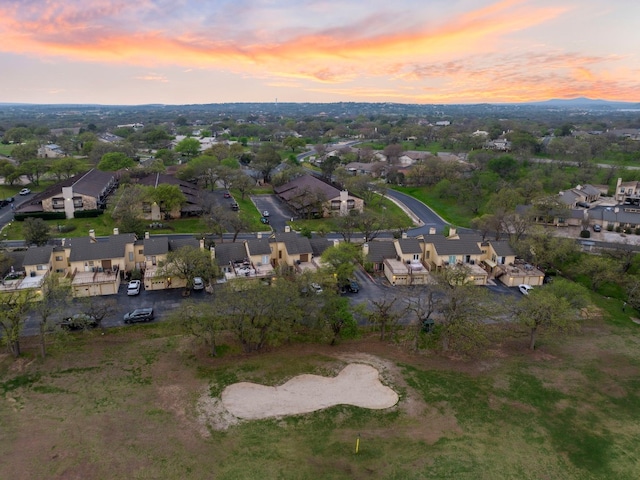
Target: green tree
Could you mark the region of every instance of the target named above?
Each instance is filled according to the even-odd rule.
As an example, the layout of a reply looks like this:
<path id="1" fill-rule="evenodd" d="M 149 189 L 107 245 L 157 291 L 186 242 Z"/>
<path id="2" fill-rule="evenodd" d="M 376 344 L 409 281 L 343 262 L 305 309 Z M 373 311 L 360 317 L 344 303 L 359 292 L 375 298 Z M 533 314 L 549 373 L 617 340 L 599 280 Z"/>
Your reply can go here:
<path id="1" fill-rule="evenodd" d="M 50 172 L 55 175 L 58 181 L 69 178 L 77 174 L 86 169 L 86 168 L 83 162 L 75 158 L 69 157 L 57 159 L 51 161 Z"/>
<path id="2" fill-rule="evenodd" d="M 177 185 L 164 184 L 160 184 L 155 187 L 148 187 L 147 195 L 150 200 L 157 203 L 163 212 L 168 213 L 181 206 L 187 201 L 185 196 Z"/>
<path id="3" fill-rule="evenodd" d="M 434 276 L 436 282 L 433 289 L 436 293 L 435 308 L 439 315 L 436 318 L 436 332 L 443 352 L 454 351 L 462 353 L 466 353 L 484 346 L 487 342 L 485 320 L 496 317 L 500 312 L 500 308 L 495 302 L 491 302 L 486 291 L 477 287 L 470 279 L 470 269 L 465 265 L 448 266 Z"/>
<path id="4" fill-rule="evenodd" d="M 578 328 L 579 308 L 586 303 L 586 296 L 577 292 L 568 298 L 564 296 L 566 285 L 557 287 L 550 285 L 533 289 L 529 294 L 521 299 L 515 310 L 515 315 L 518 321 L 530 330 L 529 346 L 531 350 L 535 349 L 537 335 L 540 331 L 557 332 L 568 332 Z"/>
<path id="5" fill-rule="evenodd" d="M 129 157 L 125 154 L 120 152 L 111 152 L 103 155 L 100 161 L 97 166 L 98 170 L 109 171 L 114 171 L 126 168 L 131 168 L 135 166 L 135 161 Z"/>
<path id="6" fill-rule="evenodd" d="M 38 142 L 29 142 L 24 144 L 15 146 L 10 154 L 21 164 L 27 161 L 36 159 L 38 154 Z"/>
<path id="7" fill-rule="evenodd" d="M 305 146 L 306 142 L 301 138 L 300 138 L 292 136 L 285 138 L 283 141 L 283 145 L 288 148 L 290 148 L 292 152 L 295 152 L 297 148 L 301 148 Z"/>
<path id="8" fill-rule="evenodd" d="M 351 243 L 346 242 L 342 242 L 335 245 L 328 247 L 323 253 L 321 257 L 322 263 L 327 265 L 327 269 L 330 274 L 334 275 L 338 282 L 343 282 L 352 277 L 355 269 L 354 262 L 361 260 L 361 251 L 359 247 Z"/>
<path id="9" fill-rule="evenodd" d="M 281 163 L 281 158 L 276 149 L 270 145 L 263 145 L 258 152 L 255 159 L 251 162 L 251 166 L 261 172 L 264 182 L 268 184 L 271 180 L 272 171 Z"/>
<path id="10" fill-rule="evenodd" d="M 53 316 L 63 311 L 67 303 L 70 292 L 70 284 L 65 284 L 60 282 L 60 278 L 56 273 L 51 273 L 45 277 L 42 287 L 43 295 L 39 300 L 34 302 L 32 310 L 38 318 L 38 322 L 40 339 L 40 347 L 42 359 L 46 357 L 46 339 L 47 335 L 53 328 L 51 321 Z"/>
<path id="11" fill-rule="evenodd" d="M 33 159 L 21 163 L 18 169 L 20 173 L 28 178 L 30 182 L 37 186 L 40 182 L 40 178 L 50 169 L 43 159 Z"/>
<path id="12" fill-rule="evenodd" d="M 191 137 L 187 137 L 179 142 L 175 147 L 175 151 L 189 158 L 194 157 L 200 152 L 200 142 L 198 139 Z"/>
<path id="13" fill-rule="evenodd" d="M 208 250 L 204 250 L 190 246 L 184 246 L 180 248 L 169 252 L 166 259 L 159 267 L 156 275 L 159 277 L 173 277 L 181 279 L 185 281 L 185 292 L 190 292 L 193 286 L 193 281 L 194 277 L 201 277 L 208 282 L 217 276 L 217 270 L 215 265 L 212 261 L 211 255 Z"/>
<path id="14" fill-rule="evenodd" d="M 357 323 L 354 318 L 350 309 L 349 302 L 347 298 L 336 295 L 331 295 L 325 298 L 325 302 L 320 311 L 321 317 L 331 333 L 330 345 L 335 345 L 340 338 L 354 338 L 358 332 Z"/>
<path id="15" fill-rule="evenodd" d="M 616 281 L 619 276 L 619 267 L 612 262 L 610 258 L 597 255 L 584 254 L 576 267 L 577 273 L 587 279 L 590 287 L 593 291 L 597 291 L 604 283 Z"/>
<path id="16" fill-rule="evenodd" d="M 30 289 L 11 292 L 0 295 L 0 342 L 7 346 L 12 355 L 16 358 L 21 355 L 20 337 L 24 324 L 27 318 L 27 313 L 35 300 L 35 293 Z"/>
<path id="17" fill-rule="evenodd" d="M 184 302 L 179 310 L 174 311 L 172 318 L 174 321 L 179 322 L 188 333 L 203 341 L 205 345 L 209 348 L 209 352 L 212 357 L 216 357 L 218 340 L 220 334 L 226 327 L 226 304 L 222 303 L 219 296 L 215 296 L 211 302 Z"/>
<path id="18" fill-rule="evenodd" d="M 24 238 L 27 245 L 34 244 L 40 246 L 45 245 L 49 240 L 51 238 L 50 229 L 46 221 L 40 218 L 29 217 L 24 220 L 22 229 Z"/>

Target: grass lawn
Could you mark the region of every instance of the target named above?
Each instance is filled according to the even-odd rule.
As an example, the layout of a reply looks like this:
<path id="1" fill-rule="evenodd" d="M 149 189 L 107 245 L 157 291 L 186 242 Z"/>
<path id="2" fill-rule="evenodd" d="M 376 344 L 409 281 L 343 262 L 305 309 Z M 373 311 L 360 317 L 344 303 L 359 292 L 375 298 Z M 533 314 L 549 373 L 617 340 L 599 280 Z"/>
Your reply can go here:
<path id="1" fill-rule="evenodd" d="M 454 199 L 443 199 L 436 195 L 432 194 L 428 188 L 424 187 L 404 187 L 394 186 L 394 189 L 406 194 L 412 196 L 426 204 L 448 222 L 454 225 L 464 227 L 470 227 L 471 218 L 465 208 L 460 206 Z"/>
<path id="2" fill-rule="evenodd" d="M 0 155 L 6 156 L 10 156 L 12 151 L 15 146 L 16 145 L 6 144 L 0 144 Z"/>
<path id="3" fill-rule="evenodd" d="M 369 478 L 392 479 L 636 479 L 640 463 L 637 447 L 640 430 L 640 344 L 637 327 L 626 318 L 625 322 L 586 321 L 581 332 L 571 337 L 546 336 L 535 353 L 527 352 L 525 332 L 515 332 L 488 351 L 486 356 L 472 361 L 409 353 L 410 345 L 386 344 L 371 336 L 334 346 L 310 344 L 282 346 L 260 354 L 243 355 L 230 339 L 222 340 L 221 357 L 212 358 L 177 326 L 168 322 L 52 337 L 49 358 L 37 359 L 38 343 L 34 337 L 23 341 L 24 357 L 16 361 L 3 354 L 0 358 L 0 447 L 9 461 L 0 462 L 0 478 L 73 478 L 360 479 Z M 270 420 L 244 421 L 219 429 L 228 419 L 218 401 L 225 386 L 242 380 L 277 386 L 299 373 L 334 375 L 349 361 L 369 362 L 381 370 L 382 380 L 401 395 L 398 406 L 378 411 L 342 405 L 311 413 Z M 356 439 L 360 438 L 358 455 L 354 450 Z"/>
<path id="4" fill-rule="evenodd" d="M 384 216 L 384 218 L 396 225 L 407 227 L 413 226 L 411 219 L 393 202 L 384 197 L 381 201 L 375 200 L 373 204 L 366 207 L 368 211 Z M 333 232 L 338 231 L 337 222 L 337 218 L 324 218 L 320 219 L 299 219 L 289 223 L 295 231 L 308 230 L 314 232 Z"/>

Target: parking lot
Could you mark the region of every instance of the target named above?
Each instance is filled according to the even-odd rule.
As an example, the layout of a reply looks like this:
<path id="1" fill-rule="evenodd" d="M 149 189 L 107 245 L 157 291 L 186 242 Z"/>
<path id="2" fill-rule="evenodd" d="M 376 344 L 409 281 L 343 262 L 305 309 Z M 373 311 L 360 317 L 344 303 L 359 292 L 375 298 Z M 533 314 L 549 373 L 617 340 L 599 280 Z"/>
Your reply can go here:
<path id="1" fill-rule="evenodd" d="M 294 213 L 282 202 L 274 195 L 251 195 L 251 199 L 260 213 L 267 211 L 269 212 L 269 220 L 271 228 L 276 232 L 283 232 L 288 222 L 294 217 Z"/>

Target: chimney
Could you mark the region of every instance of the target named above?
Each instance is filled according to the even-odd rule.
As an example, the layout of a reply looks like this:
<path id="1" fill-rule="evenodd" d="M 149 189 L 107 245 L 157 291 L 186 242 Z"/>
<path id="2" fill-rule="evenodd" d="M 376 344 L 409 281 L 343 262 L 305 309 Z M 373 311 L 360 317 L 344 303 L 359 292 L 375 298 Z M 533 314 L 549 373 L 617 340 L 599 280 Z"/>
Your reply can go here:
<path id="1" fill-rule="evenodd" d="M 429 230 L 429 235 L 435 235 L 436 233 L 436 228 L 434 227 L 430 227 Z"/>
<path id="2" fill-rule="evenodd" d="M 457 231 L 455 227 L 450 227 L 449 230 L 449 238 L 452 238 L 457 237 Z"/>
<path id="3" fill-rule="evenodd" d="M 286 225 L 284 228 L 284 232 L 287 233 L 289 233 L 291 230 L 290 226 Z"/>
<path id="4" fill-rule="evenodd" d="M 262 233 L 261 232 L 257 232 L 256 238 L 259 239 L 263 238 L 262 237 Z"/>
<path id="5" fill-rule="evenodd" d="M 338 246 L 340 242 L 339 241 L 338 239 L 333 239 L 333 246 Z"/>
<path id="6" fill-rule="evenodd" d="M 211 246 L 210 249 L 211 254 L 211 258 L 214 259 L 216 258 L 215 251 L 215 247 Z"/>
<path id="7" fill-rule="evenodd" d="M 406 232 L 402 232 L 402 239 L 406 239 L 407 238 L 407 234 Z"/>
<path id="8" fill-rule="evenodd" d="M 150 237 L 150 233 L 149 232 L 145 232 L 144 234 L 144 238 L 147 239 L 151 238 Z"/>
<path id="9" fill-rule="evenodd" d="M 119 235 L 119 229 L 118 227 L 114 227 L 113 230 L 113 235 Z"/>
<path id="10" fill-rule="evenodd" d="M 368 255 L 369 251 L 369 245 L 368 243 L 364 243 L 362 246 L 362 249 L 363 257 L 365 257 Z"/>
<path id="11" fill-rule="evenodd" d="M 202 250 L 204 250 L 205 246 L 205 241 L 203 238 L 199 240 L 199 248 Z"/>
<path id="12" fill-rule="evenodd" d="M 89 232 L 89 237 L 94 240 L 95 240 L 95 231 L 94 229 L 90 229 Z"/>

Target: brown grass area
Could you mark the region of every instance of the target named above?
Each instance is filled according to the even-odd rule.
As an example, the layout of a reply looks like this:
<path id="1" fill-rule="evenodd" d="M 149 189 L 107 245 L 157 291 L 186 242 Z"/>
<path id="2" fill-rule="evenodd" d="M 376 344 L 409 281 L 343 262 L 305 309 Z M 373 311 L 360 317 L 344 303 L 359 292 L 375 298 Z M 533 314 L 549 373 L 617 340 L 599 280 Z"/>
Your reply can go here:
<path id="1" fill-rule="evenodd" d="M 473 457 L 485 455 L 515 463 L 544 465 L 538 478 L 564 478 L 552 473 L 557 468 L 566 474 L 566 458 L 554 455 L 542 428 L 534 424 L 526 428 L 544 445 L 537 450 L 548 457 L 536 458 L 514 448 L 527 448 L 517 429 L 501 430 L 492 424 L 473 431 L 447 399 L 429 404 L 406 380 L 402 366 L 433 372 L 451 372 L 488 382 L 495 392 L 487 395 L 487 407 L 496 415 L 506 411 L 525 416 L 537 413 L 538 407 L 503 395 L 511 386 L 510 368 L 515 365 L 537 378 L 548 388 L 569 395 L 591 395 L 592 379 L 576 365 L 593 365 L 601 377 L 596 383 L 599 402 L 608 397 L 622 399 L 628 394 L 624 383 L 638 377 L 640 367 L 627 359 L 638 343 L 612 334 L 609 328 L 593 319 L 586 329 L 565 342 L 545 342 L 539 351 L 528 352 L 525 337 L 512 336 L 495 345 L 482 358 L 449 358 L 427 353 L 416 354 L 401 345 L 380 342 L 374 335 L 334 347 L 314 344 L 287 345 L 254 355 L 232 353 L 213 359 L 190 338 L 165 332 L 156 325 L 110 330 L 103 334 L 80 334 L 50 349 L 52 355 L 44 361 L 34 357 L 38 349 L 36 338 L 24 340 L 25 357 L 15 361 L 4 354 L 0 359 L 0 383 L 19 377 L 27 379 L 22 386 L 6 388 L 0 399 L 0 478 L 23 479 L 46 478 L 73 479 L 133 478 L 255 478 L 260 472 L 263 478 L 379 478 L 406 466 L 418 471 L 438 464 L 423 448 L 464 439 L 455 452 L 462 466 L 469 462 L 467 473 L 476 471 Z M 379 370 L 382 382 L 400 393 L 400 403 L 384 414 L 372 414 L 361 426 L 351 410 L 337 409 L 326 443 L 313 445 L 313 429 L 325 429 L 322 414 L 250 424 L 230 417 L 210 393 L 220 372 L 232 372 L 237 381 L 252 381 L 274 386 L 299 373 L 333 375 L 352 362 L 368 363 Z M 353 440 L 364 429 L 368 449 L 380 442 L 378 454 L 365 452 L 366 463 L 352 457 Z M 631 439 L 640 432 L 640 426 L 612 419 L 608 425 Z M 242 465 L 245 454 L 264 459 L 260 467 Z M 561 400 L 555 405 L 559 412 L 575 407 L 575 400 Z M 269 450 L 269 442 L 280 428 L 277 454 Z M 394 466 L 386 451 L 408 464 Z M 291 475 L 300 461 L 302 476 Z M 450 478 L 483 478 L 465 475 Z M 310 435 L 299 437 L 301 429 Z"/>

